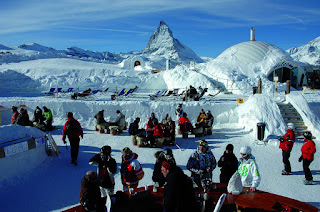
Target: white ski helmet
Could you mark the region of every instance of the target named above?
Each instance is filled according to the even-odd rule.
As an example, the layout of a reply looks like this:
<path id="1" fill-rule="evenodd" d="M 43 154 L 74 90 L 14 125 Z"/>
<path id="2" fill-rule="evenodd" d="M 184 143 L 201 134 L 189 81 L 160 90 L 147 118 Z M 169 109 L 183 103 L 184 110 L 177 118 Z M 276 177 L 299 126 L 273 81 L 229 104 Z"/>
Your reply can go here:
<path id="1" fill-rule="evenodd" d="M 242 155 L 250 155 L 251 153 L 251 148 L 248 146 L 243 146 L 242 148 L 241 146 L 240 153 Z"/>
<path id="2" fill-rule="evenodd" d="M 294 130 L 295 127 L 293 123 L 288 123 L 287 125 L 287 129 Z"/>

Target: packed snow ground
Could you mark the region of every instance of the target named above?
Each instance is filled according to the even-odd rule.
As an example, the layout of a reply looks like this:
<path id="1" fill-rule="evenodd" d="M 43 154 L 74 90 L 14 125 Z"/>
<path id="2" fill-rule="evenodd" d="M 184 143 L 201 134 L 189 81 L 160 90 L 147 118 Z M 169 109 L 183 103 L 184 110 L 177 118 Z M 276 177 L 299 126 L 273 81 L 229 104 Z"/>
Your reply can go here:
<path id="1" fill-rule="evenodd" d="M 1 189 L 0 198 L 2 205 L 2 211 L 59 211 L 65 208 L 78 203 L 81 179 L 88 170 L 97 170 L 88 164 L 88 160 L 104 145 L 109 145 L 113 148 L 112 156 L 116 159 L 118 166 L 115 191 L 122 189 L 119 171 L 121 160 L 121 149 L 127 146 L 139 155 L 139 159 L 145 172 L 145 177 L 140 181 L 141 186 L 152 184 L 152 172 L 155 161 L 154 154 L 160 148 L 138 148 L 132 145 L 131 137 L 126 131 L 122 134 L 115 136 L 107 134 L 100 134 L 94 130 L 94 114 L 101 109 L 105 109 L 106 119 L 115 119 L 115 110 L 119 108 L 126 116 L 126 120 L 130 123 L 137 116 L 141 117 L 141 127 L 145 126 L 146 121 L 151 112 L 155 112 L 156 116 L 161 120 L 167 112 L 174 118 L 174 110 L 179 102 L 148 101 L 144 102 L 130 101 L 121 101 L 117 103 L 113 101 L 85 101 L 71 102 L 53 99 L 37 98 L 31 100 L 27 98 L 8 99 L 4 105 L 8 106 L 18 104 L 22 102 L 28 105 L 29 112 L 38 105 L 46 105 L 53 110 L 54 118 L 54 124 L 59 128 L 51 132 L 61 151 L 58 157 L 46 157 L 44 151 L 25 156 L 26 166 L 30 167 L 22 170 L 16 175 L 1 181 Z M 232 143 L 235 148 L 234 152 L 238 158 L 241 146 L 248 145 L 252 147 L 252 152 L 257 161 L 262 179 L 259 189 L 303 201 L 318 207 L 320 206 L 319 198 L 320 192 L 320 167 L 319 163 L 320 153 L 316 153 L 315 160 L 310 166 L 314 179 L 315 185 L 305 186 L 302 182 L 304 175 L 302 168 L 302 164 L 298 162 L 303 141 L 297 140 L 293 149 L 290 160 L 292 165 L 293 175 L 289 176 L 282 176 L 280 172 L 283 168 L 281 151 L 278 147 L 278 142 L 275 138 L 285 133 L 283 124 L 280 120 L 278 133 L 269 135 L 267 130 L 268 141 L 267 145 L 255 144 L 257 136 L 253 129 L 249 130 L 232 115 L 238 107 L 248 111 L 247 119 L 255 121 L 256 117 L 268 115 L 273 118 L 273 114 L 263 113 L 257 108 L 262 105 L 268 105 L 270 100 L 262 95 L 255 95 L 250 97 L 240 106 L 234 101 L 216 101 L 184 102 L 183 106 L 193 123 L 201 109 L 211 110 L 215 117 L 213 135 L 195 139 L 192 135 L 189 139 L 182 139 L 180 134 L 176 137 L 176 142 L 182 149 L 172 146 L 173 152 L 179 166 L 190 176 L 190 172 L 186 168 L 187 161 L 192 152 L 196 150 L 197 144 L 200 139 L 206 139 L 216 158 L 218 161 L 228 143 Z M 70 148 L 66 149 L 61 139 L 62 127 L 66 120 L 65 111 L 75 111 L 75 117 L 83 126 L 85 134 L 81 144 L 77 168 L 70 163 Z M 28 128 L 16 130 L 13 126 L 8 125 L 0 127 L 1 141 L 13 139 L 18 130 L 20 137 L 24 134 L 36 134 Z M 213 180 L 218 183 L 220 171 L 218 167 L 213 171 Z M 1 167 L 2 176 L 12 167 Z M 33 161 L 31 165 L 29 157 L 37 157 L 40 161 Z M 269 127 L 275 127 L 279 125 L 270 122 Z M 220 95 L 221 100 L 229 95 Z M 268 111 L 273 105 L 263 109 Z M 14 161 L 17 156 L 10 156 Z M 225 120 L 228 115 L 229 119 Z"/>

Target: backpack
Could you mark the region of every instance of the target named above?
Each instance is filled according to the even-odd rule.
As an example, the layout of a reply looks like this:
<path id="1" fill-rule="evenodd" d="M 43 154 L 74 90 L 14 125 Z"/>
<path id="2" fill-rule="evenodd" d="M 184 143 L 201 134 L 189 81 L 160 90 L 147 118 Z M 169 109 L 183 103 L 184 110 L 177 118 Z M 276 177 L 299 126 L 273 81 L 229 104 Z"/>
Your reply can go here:
<path id="1" fill-rule="evenodd" d="M 67 121 L 66 130 L 66 135 L 71 136 L 77 136 L 78 132 L 79 132 L 79 128 L 75 120 L 69 120 L 71 121 Z"/>

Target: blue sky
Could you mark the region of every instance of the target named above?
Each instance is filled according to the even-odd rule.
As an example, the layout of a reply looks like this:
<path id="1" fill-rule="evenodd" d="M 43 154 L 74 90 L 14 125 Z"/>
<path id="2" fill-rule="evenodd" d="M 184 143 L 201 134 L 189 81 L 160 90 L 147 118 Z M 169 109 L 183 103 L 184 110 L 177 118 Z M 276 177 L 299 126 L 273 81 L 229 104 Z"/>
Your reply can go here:
<path id="1" fill-rule="evenodd" d="M 320 36 L 320 0 L 196 0 L 105 0 L 11 0 L 1 2 L 0 13 L 0 44 L 11 46 L 17 46 L 23 44 L 36 43 L 57 49 L 64 49 L 73 46 L 95 51 L 106 51 L 118 53 L 144 49 L 150 37 L 155 31 L 161 20 L 165 21 L 172 31 L 175 38 L 192 49 L 198 56 L 217 57 L 222 51 L 231 46 L 250 39 L 250 27 L 256 28 L 256 40 L 267 42 L 277 46 L 285 50 L 292 47 L 298 47 Z"/>

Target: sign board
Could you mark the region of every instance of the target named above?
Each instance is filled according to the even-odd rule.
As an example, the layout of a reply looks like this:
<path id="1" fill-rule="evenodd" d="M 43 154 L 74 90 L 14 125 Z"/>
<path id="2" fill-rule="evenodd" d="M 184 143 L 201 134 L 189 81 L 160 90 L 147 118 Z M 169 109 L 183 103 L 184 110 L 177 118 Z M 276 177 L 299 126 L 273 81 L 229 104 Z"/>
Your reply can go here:
<path id="1" fill-rule="evenodd" d="M 274 81 L 277 82 L 279 81 L 279 77 L 278 76 L 274 76 Z"/>

